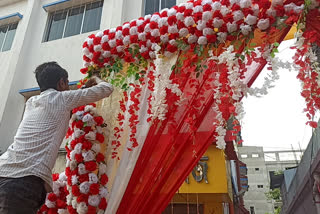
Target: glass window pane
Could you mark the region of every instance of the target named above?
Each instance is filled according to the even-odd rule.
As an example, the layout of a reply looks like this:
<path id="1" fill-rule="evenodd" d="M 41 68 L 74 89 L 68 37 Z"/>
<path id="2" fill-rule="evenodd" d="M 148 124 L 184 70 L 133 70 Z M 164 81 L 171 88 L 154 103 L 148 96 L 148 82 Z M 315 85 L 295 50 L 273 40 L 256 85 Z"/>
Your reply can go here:
<path id="1" fill-rule="evenodd" d="M 146 0 L 145 3 L 145 12 L 146 16 L 148 14 L 152 14 L 156 12 L 159 12 L 159 6 L 160 0 Z"/>
<path id="2" fill-rule="evenodd" d="M 61 11 L 52 15 L 49 25 L 49 29 L 48 27 L 49 32 L 46 41 L 49 41 L 58 39 L 62 38 L 65 22 L 66 17 L 67 13 L 67 11 Z"/>
<path id="3" fill-rule="evenodd" d="M 85 14 L 83 25 L 82 33 L 93 31 L 100 29 L 100 25 L 101 19 L 102 9 L 103 1 L 99 1 L 97 2 L 91 3 L 86 5 L 86 9 Z"/>
<path id="4" fill-rule="evenodd" d="M 83 17 L 84 7 L 83 5 L 82 7 L 80 7 L 74 8 L 69 10 L 69 12 L 68 16 L 65 30 L 64 37 L 67 37 L 75 35 L 80 34 L 81 26 Z"/>
<path id="5" fill-rule="evenodd" d="M 176 5 L 176 0 L 161 0 L 161 9 L 168 8 L 170 8 Z"/>
<path id="6" fill-rule="evenodd" d="M 8 26 L 4 26 L 0 27 L 0 50 L 1 52 L 1 48 L 3 44 L 7 30 Z"/>
<path id="7" fill-rule="evenodd" d="M 5 51 L 10 50 L 13 42 L 16 31 L 16 30 L 18 23 L 15 23 L 10 25 L 7 33 L 6 38 L 3 45 L 2 51 Z"/>

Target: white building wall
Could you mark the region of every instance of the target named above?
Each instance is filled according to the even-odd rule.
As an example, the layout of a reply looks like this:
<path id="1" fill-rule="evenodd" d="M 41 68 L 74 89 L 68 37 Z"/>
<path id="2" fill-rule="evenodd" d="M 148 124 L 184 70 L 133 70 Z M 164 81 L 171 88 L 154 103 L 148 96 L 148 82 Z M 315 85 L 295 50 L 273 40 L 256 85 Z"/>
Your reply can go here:
<path id="1" fill-rule="evenodd" d="M 56 61 L 69 72 L 69 81 L 76 81 L 84 77 L 79 71 L 82 66 L 82 45 L 85 39 L 91 34 L 98 32 L 95 31 L 43 43 L 43 39 L 49 14 L 43 9 L 43 5 L 55 2 L 58 0 L 0 0 L 0 17 L 18 12 L 24 16 L 19 22 L 11 50 L 4 52 L 0 52 L 0 65 L 1 69 L 0 74 L 0 134 L 1 138 L 0 153 L 5 151 L 9 145 L 13 142 L 13 138 L 23 115 L 25 98 L 19 94 L 19 90 L 38 87 L 33 72 L 38 65 L 45 62 L 52 61 Z M 104 0 L 101 19 L 100 30 L 104 30 L 112 27 L 116 27 L 127 21 L 138 18 L 144 15 L 144 0 Z M 186 2 L 186 0 L 177 0 L 177 3 Z M 80 0 L 73 0 L 76 4 Z"/>

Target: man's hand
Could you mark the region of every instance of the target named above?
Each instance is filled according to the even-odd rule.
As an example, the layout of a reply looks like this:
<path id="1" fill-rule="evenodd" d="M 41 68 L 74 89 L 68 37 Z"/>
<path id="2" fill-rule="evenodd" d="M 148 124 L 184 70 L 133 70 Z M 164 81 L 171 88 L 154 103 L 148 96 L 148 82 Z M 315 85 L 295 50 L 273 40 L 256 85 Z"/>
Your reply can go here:
<path id="1" fill-rule="evenodd" d="M 102 80 L 98 77 L 96 76 L 92 76 L 92 77 L 88 79 L 88 80 L 85 84 L 84 88 L 88 88 L 96 85 L 100 83 L 101 82 L 103 82 L 103 80 Z"/>

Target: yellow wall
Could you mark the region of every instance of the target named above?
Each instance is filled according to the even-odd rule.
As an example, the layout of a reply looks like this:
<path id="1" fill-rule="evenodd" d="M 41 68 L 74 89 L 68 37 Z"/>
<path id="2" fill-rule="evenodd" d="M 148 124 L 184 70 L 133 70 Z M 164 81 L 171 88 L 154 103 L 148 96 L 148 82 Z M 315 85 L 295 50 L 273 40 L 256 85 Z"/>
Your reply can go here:
<path id="1" fill-rule="evenodd" d="M 207 161 L 208 167 L 208 171 L 207 175 L 209 183 L 207 185 L 203 179 L 200 183 L 196 182 L 191 174 L 189 176 L 189 184 L 185 183 L 179 188 L 179 193 L 228 193 L 227 168 L 226 165 L 225 155 L 223 151 L 218 149 L 212 144 L 207 151 L 204 156 L 208 156 L 209 160 Z"/>

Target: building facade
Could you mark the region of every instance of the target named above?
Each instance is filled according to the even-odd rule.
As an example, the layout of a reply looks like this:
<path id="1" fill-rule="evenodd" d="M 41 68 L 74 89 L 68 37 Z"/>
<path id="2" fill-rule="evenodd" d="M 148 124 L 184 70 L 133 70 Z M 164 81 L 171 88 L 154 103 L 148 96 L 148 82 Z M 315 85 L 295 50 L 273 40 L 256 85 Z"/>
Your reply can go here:
<path id="1" fill-rule="evenodd" d="M 248 171 L 248 180 L 249 188 L 247 192 L 244 197 L 245 206 L 250 212 L 250 214 L 260 214 L 273 213 L 274 207 L 279 205 L 272 201 L 267 199 L 265 193 L 270 191 L 270 173 L 272 173 L 286 170 L 297 166 L 301 158 L 302 152 L 300 151 L 264 151 L 262 147 L 247 146 L 243 146 L 238 148 L 239 155 L 239 159 L 247 165 Z"/>
<path id="2" fill-rule="evenodd" d="M 125 22 L 138 18 L 147 14 L 159 11 L 162 8 L 169 7 L 184 2 L 184 0 L 168 0 L 164 1 L 144 0 L 0 0 L 0 65 L 1 69 L 0 88 L 0 135 L 2 138 L 2 142 L 0 146 L 0 154 L 3 153 L 12 142 L 20 121 L 23 115 L 25 101 L 29 96 L 39 93 L 33 72 L 38 65 L 44 62 L 52 61 L 56 61 L 69 72 L 69 78 L 70 82 L 79 80 L 84 77 L 79 71 L 82 66 L 82 45 L 85 39 L 91 34 L 103 30 L 118 26 Z"/>

